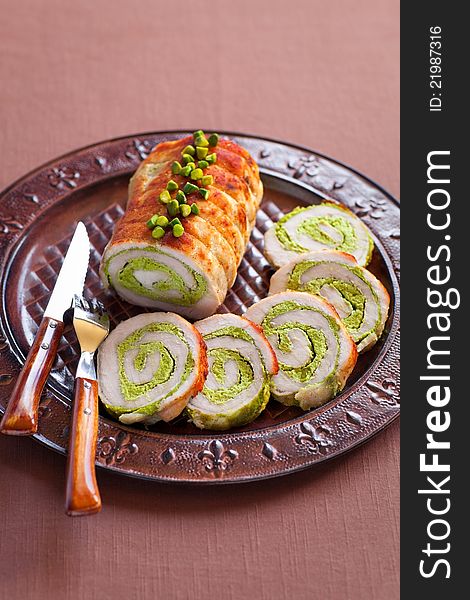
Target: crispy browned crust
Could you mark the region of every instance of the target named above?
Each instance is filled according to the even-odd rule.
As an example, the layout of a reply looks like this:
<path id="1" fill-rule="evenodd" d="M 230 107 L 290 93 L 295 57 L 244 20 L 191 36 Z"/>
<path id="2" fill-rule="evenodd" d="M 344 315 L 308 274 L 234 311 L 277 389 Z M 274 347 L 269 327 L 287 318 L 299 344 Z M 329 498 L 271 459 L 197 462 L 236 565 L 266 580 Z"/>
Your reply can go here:
<path id="1" fill-rule="evenodd" d="M 226 156 L 230 155 L 231 157 L 236 156 L 238 157 L 238 163 L 235 159 L 231 158 L 229 160 L 234 169 L 236 164 L 241 164 L 241 170 L 236 171 L 227 166 L 228 169 L 232 172 L 244 178 L 253 194 L 257 196 L 262 196 L 262 190 L 261 181 L 259 177 L 259 169 L 257 164 L 251 156 L 248 151 L 234 142 L 228 139 L 221 139 L 217 147 L 225 150 L 222 152 L 218 151 L 218 163 L 219 161 L 219 152 L 220 152 L 222 161 L 224 161 Z"/>
<path id="2" fill-rule="evenodd" d="M 248 151 L 244 148 L 238 144 L 228 138 L 224 138 L 219 141 L 219 146 L 217 147 L 222 147 L 227 150 L 236 154 L 243 158 L 246 162 L 248 167 L 254 176 L 257 177 L 259 176 L 259 169 L 257 164 Z"/>
<path id="3" fill-rule="evenodd" d="M 185 232 L 197 239 L 207 247 L 208 249 L 219 262 L 223 269 L 226 277 L 228 287 L 231 287 L 236 277 L 237 265 L 236 256 L 231 246 L 225 238 L 211 222 L 200 216 L 195 216 L 189 219 L 184 222 Z"/>
<path id="4" fill-rule="evenodd" d="M 202 391 L 208 372 L 208 362 L 205 343 L 202 336 L 196 328 L 190 324 L 190 325 L 194 332 L 197 339 L 199 360 L 197 364 L 197 376 L 191 389 L 186 393 L 174 399 L 172 403 L 159 412 L 159 415 L 163 421 L 168 422 L 175 418 L 184 410 L 191 398 L 195 396 Z"/>
<path id="5" fill-rule="evenodd" d="M 257 208 L 255 200 L 246 182 L 243 178 L 233 174 L 220 165 L 216 164 L 209 166 L 206 170 L 207 174 L 213 176 L 214 180 L 213 186 L 229 195 L 245 207 L 249 227 L 251 228 Z"/>
<path id="6" fill-rule="evenodd" d="M 157 145 L 152 151 L 144 162 L 167 163 L 178 159 L 177 157 L 181 155 L 181 151 L 189 144 L 192 144 L 193 137 L 189 135 L 183 138 L 176 140 L 164 142 Z"/>
<path id="7" fill-rule="evenodd" d="M 228 194 L 243 205 L 248 202 L 248 222 L 252 222 L 262 196 L 262 186 L 257 165 L 246 150 L 229 140 L 221 139 L 216 149 L 217 155 L 217 163 L 207 168 L 207 174 L 213 174 L 215 187 Z M 180 140 L 159 144 L 141 165 L 135 175 L 132 190 L 131 198 L 142 195 L 145 190 L 145 181 L 138 181 L 139 170 L 144 170 L 147 165 L 160 165 L 166 162 L 168 171 L 166 174 L 179 183 L 183 183 L 187 180 L 182 177 L 177 177 L 171 174 L 170 166 L 172 161 L 181 159 L 181 152 L 184 147 L 192 142 L 192 137 L 188 136 Z M 149 185 L 147 189 L 160 193 L 166 183 L 158 176 Z"/>
<path id="8" fill-rule="evenodd" d="M 211 201 L 209 200 L 199 203 L 200 218 L 211 224 L 228 243 L 234 255 L 236 266 L 240 263 L 242 257 L 245 251 L 245 241 L 244 237 L 233 221 L 224 211 Z"/>
<path id="9" fill-rule="evenodd" d="M 247 208 L 243 202 L 239 202 L 229 195 L 211 185 L 210 190 L 211 193 L 209 202 L 219 207 L 223 212 L 230 219 L 240 232 L 245 242 L 249 239 L 251 232 L 247 215 Z M 204 203 L 200 202 L 198 204 L 201 211 Z M 192 200 L 196 201 L 197 197 L 190 197 L 190 201 Z"/>
<path id="10" fill-rule="evenodd" d="M 215 150 L 217 154 L 217 164 L 221 166 L 229 172 L 245 180 L 254 194 L 259 194 L 259 169 L 257 164 L 251 156 L 248 151 L 231 140 L 223 138 L 221 138 Z M 174 160 L 179 160 L 182 150 L 189 144 L 193 143 L 193 136 L 187 136 L 178 140 L 161 143 L 155 147 L 144 162 L 155 164 L 170 162 Z"/>

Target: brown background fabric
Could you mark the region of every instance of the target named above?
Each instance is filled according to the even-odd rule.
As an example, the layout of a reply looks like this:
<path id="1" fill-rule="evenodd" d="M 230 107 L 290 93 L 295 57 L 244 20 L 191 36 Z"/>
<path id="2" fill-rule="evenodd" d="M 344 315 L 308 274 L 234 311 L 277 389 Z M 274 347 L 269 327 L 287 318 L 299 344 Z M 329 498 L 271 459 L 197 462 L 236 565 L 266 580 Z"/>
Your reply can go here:
<path id="1" fill-rule="evenodd" d="M 399 190 L 399 0 L 78 0 L 0 0 L 0 149 L 0 184 L 2 188 L 29 170 L 67 151 L 99 140 L 135 132 L 176 128 L 226 129 L 264 135 L 306 145 L 355 166 L 398 196 Z M 398 598 L 399 427 L 395 424 L 368 444 L 330 463 L 286 478 L 240 486 L 198 489 L 160 485 L 98 472 L 105 507 L 99 516 L 73 520 L 63 515 L 64 459 L 29 439 L 0 437 L 0 598 L 114 600 L 123 598 L 204 599 L 389 600 Z"/>

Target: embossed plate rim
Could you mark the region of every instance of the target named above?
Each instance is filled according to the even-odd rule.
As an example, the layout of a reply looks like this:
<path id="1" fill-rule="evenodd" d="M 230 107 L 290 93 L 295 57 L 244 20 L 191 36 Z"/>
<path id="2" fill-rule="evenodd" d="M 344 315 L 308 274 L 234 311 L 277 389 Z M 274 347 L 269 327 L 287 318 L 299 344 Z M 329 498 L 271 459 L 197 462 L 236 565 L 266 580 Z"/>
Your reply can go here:
<path id="1" fill-rule="evenodd" d="M 373 374 L 389 361 L 394 368 L 399 361 L 388 355 L 392 349 L 398 350 L 399 289 L 395 272 L 399 265 L 399 253 L 385 248 L 381 236 L 372 228 L 378 239 L 391 277 L 396 304 L 388 339 L 373 363 L 345 395 L 321 408 L 283 423 L 262 429 L 236 433 L 231 432 L 196 436 L 137 431 L 106 419 L 100 419 L 100 444 L 97 459 L 97 466 L 130 476 L 171 483 L 215 484 L 243 482 L 273 477 L 294 472 L 335 457 L 363 443 L 393 421 L 398 415 L 399 384 L 383 375 L 381 382 L 373 382 Z M 22 194 L 31 199 L 40 214 L 77 189 L 82 189 L 133 170 L 146 150 L 165 137 L 172 139 L 187 134 L 187 130 L 169 130 L 120 137 L 89 145 L 56 158 L 33 170 L 10 185 L 0 195 L 0 217 L 6 198 L 24 184 L 49 171 L 49 183 L 52 187 L 51 172 L 61 176 L 60 169 L 70 168 L 69 182 L 60 181 L 49 193 L 43 205 L 39 207 L 34 193 Z M 296 170 L 293 178 L 291 160 L 304 161 L 310 168 L 315 161 L 324 163 L 325 170 L 337 168 L 346 177 L 345 181 L 359 185 L 359 191 L 375 192 L 370 205 L 377 201 L 380 211 L 385 212 L 384 199 L 392 205 L 399 225 L 399 202 L 378 184 L 363 174 L 339 161 L 305 147 L 269 138 L 235 132 L 220 132 L 257 147 L 256 157 L 265 174 L 289 180 L 320 196 L 335 197 L 334 187 L 328 193 L 304 179 L 305 164 Z M 374 416 L 363 428 L 359 414 L 347 408 L 355 408 L 354 396 L 365 388 L 367 375 L 371 386 L 369 400 L 380 406 L 380 411 L 368 407 L 365 417 Z M 353 432 L 347 442 L 336 432 L 331 437 L 333 449 L 326 434 L 331 432 L 326 427 L 331 421 L 336 428 L 341 420 L 333 418 L 340 407 L 352 426 L 361 428 L 361 433 Z M 2 270 L 23 231 L 32 222 L 25 216 L 25 225 L 12 232 L 7 228 L 11 221 L 5 220 L 6 228 L 2 238 L 11 237 L 2 258 Z M 41 443 L 64 454 L 65 448 L 46 429 L 33 436 Z M 147 455 L 153 467 L 139 464 L 139 445 L 154 441 L 159 453 Z M 262 148 L 280 146 L 279 153 L 287 159 L 282 166 L 263 165 L 263 160 L 271 156 Z M 59 410 L 57 394 L 46 389 L 44 411 Z M 82 171 L 77 173 L 72 161 L 76 157 L 91 164 L 99 173 Z M 108 172 L 104 171 L 99 152 L 106 153 L 106 160 L 114 160 Z M 247 455 L 245 445 L 253 445 Z M 172 446 L 180 446 L 178 455 Z M 156 468 L 151 458 L 159 463 Z"/>

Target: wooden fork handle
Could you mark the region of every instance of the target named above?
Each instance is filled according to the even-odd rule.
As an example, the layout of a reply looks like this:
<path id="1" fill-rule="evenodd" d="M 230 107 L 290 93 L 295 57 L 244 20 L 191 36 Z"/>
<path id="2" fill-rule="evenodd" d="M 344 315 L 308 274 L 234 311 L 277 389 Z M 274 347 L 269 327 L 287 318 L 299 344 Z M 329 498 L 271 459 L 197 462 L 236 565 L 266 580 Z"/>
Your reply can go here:
<path id="1" fill-rule="evenodd" d="M 76 378 L 73 406 L 72 426 L 70 431 L 66 478 L 66 513 L 70 516 L 77 516 L 97 513 L 101 508 L 101 500 L 95 473 L 95 461 L 98 421 L 98 381 L 81 378 Z"/>
<path id="2" fill-rule="evenodd" d="M 63 322 L 44 316 L 42 320 L 32 346 L 27 356 L 26 361 L 18 377 L 0 426 L 0 431 L 5 434 L 12 435 L 29 435 L 37 432 L 38 424 L 38 410 L 41 394 L 53 364 L 64 327 Z"/>

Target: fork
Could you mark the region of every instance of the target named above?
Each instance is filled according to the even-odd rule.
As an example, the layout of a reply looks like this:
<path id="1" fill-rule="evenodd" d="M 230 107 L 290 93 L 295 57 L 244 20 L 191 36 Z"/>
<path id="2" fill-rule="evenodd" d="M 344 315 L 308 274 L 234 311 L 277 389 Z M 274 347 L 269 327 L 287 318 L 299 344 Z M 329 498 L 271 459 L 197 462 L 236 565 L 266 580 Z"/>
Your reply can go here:
<path id="1" fill-rule="evenodd" d="M 73 324 L 80 346 L 81 354 L 76 374 L 73 405 L 72 426 L 70 432 L 66 476 L 66 512 L 70 517 L 98 513 L 101 508 L 101 500 L 95 473 L 95 462 L 98 422 L 98 386 L 93 354 L 109 333 L 109 319 L 102 304 L 95 300 L 87 300 L 82 297 L 74 296 L 74 307 Z"/>

